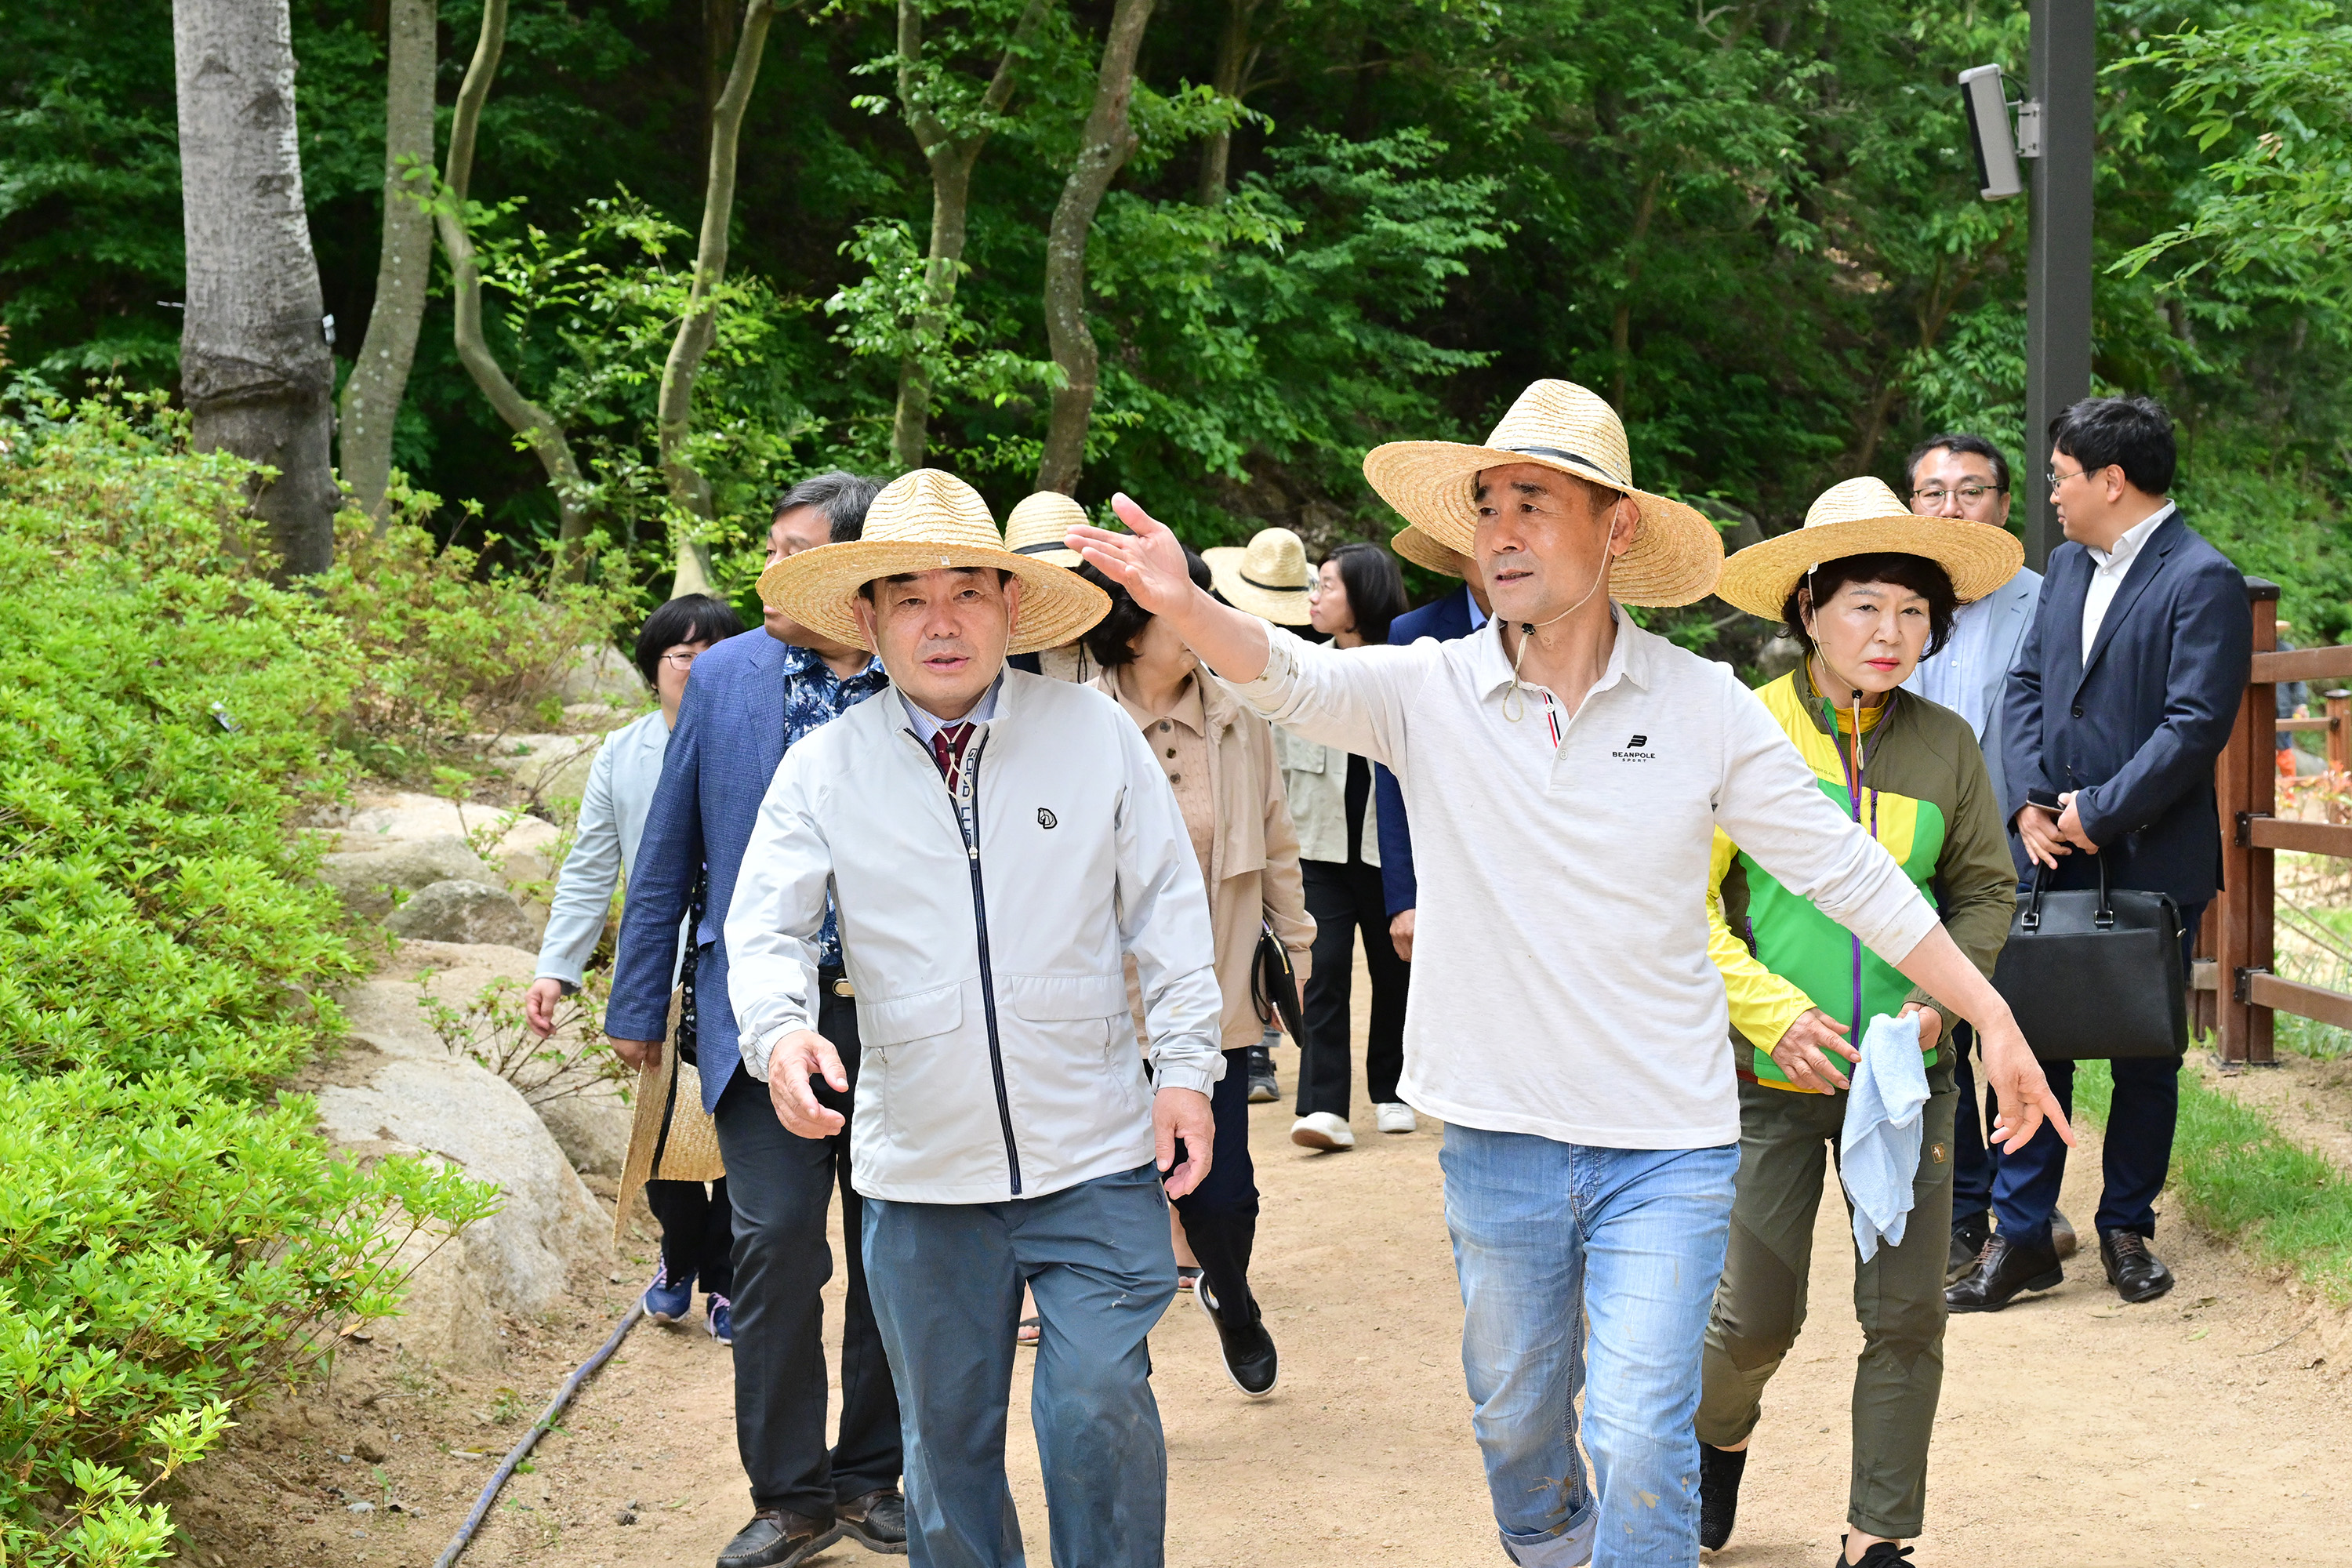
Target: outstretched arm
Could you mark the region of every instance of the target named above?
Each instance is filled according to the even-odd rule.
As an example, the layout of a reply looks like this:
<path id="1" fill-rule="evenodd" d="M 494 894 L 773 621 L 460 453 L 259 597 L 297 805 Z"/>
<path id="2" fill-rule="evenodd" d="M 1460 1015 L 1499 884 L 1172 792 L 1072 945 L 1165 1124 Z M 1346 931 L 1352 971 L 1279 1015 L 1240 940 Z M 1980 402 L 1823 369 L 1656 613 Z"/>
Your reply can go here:
<path id="1" fill-rule="evenodd" d="M 1234 683 L 1255 680 L 1265 671 L 1271 646 L 1263 621 L 1220 603 L 1191 582 L 1180 541 L 1123 492 L 1113 497 L 1113 509 L 1132 531 L 1123 535 L 1087 526 L 1071 528 L 1065 542 L 1100 570 L 1125 586 L 1139 606 L 1160 617 L 1220 676 Z"/>

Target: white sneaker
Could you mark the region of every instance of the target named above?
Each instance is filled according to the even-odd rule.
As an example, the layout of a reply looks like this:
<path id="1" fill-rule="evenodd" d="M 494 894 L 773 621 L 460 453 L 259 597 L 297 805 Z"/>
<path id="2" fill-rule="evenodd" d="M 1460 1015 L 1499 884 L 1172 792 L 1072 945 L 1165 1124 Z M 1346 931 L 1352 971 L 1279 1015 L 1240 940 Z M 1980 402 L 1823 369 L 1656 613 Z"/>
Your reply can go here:
<path id="1" fill-rule="evenodd" d="M 1290 1137 L 1294 1143 L 1309 1148 L 1328 1151 L 1349 1150 L 1355 1146 L 1355 1137 L 1348 1122 L 1335 1113 L 1317 1112 L 1299 1118 L 1294 1124 Z"/>
<path id="2" fill-rule="evenodd" d="M 1414 1111 L 1410 1106 L 1402 1102 L 1385 1102 L 1375 1105 L 1378 1130 L 1383 1133 L 1412 1133 L 1417 1131 L 1417 1121 Z"/>

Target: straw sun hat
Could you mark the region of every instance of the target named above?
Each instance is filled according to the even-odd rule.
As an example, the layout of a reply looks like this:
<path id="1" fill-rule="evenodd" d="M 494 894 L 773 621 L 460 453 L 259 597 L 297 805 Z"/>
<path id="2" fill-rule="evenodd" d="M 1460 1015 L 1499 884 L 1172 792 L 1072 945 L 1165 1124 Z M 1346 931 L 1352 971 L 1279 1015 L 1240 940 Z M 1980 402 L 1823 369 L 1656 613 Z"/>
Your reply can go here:
<path id="1" fill-rule="evenodd" d="M 1016 553 L 1033 557 L 1058 566 L 1075 569 L 1083 563 L 1083 558 L 1064 542 L 1069 528 L 1091 523 L 1086 510 L 1067 495 L 1054 490 L 1033 493 L 1014 505 L 1004 521 L 1005 547 Z"/>
<path id="2" fill-rule="evenodd" d="M 1469 563 L 1465 556 L 1441 544 L 1416 525 L 1409 524 L 1390 540 L 1391 550 L 1405 560 L 1433 573 L 1458 578 L 1465 578 Z"/>
<path id="3" fill-rule="evenodd" d="M 1979 599 L 2009 581 L 2023 564 L 2022 544 L 2004 529 L 1960 519 L 1915 515 L 1882 479 L 1865 477 L 1845 480 L 1823 492 L 1810 508 L 1802 528 L 1742 549 L 1725 563 L 1716 592 L 1727 603 L 1759 617 L 1779 622 L 1790 594 L 1814 565 L 1853 555 L 1883 552 L 1908 553 L 1934 561 L 1946 570 L 1959 603 Z"/>
<path id="4" fill-rule="evenodd" d="M 766 569 L 758 584 L 762 602 L 778 605 L 802 625 L 847 647 L 866 646 L 851 608 L 862 586 L 880 578 L 941 569 L 981 568 L 1009 571 L 1023 583 L 1019 618 L 1007 652 L 1020 654 L 1066 644 L 1099 621 L 1111 606 L 1108 597 L 1095 585 L 1036 554 L 1020 554 L 1007 548 L 982 498 L 961 479 L 939 469 L 922 468 L 902 475 L 878 492 L 867 513 L 861 538 L 801 552 Z"/>
<path id="5" fill-rule="evenodd" d="M 1466 557 L 1473 556 L 1478 520 L 1474 493 L 1478 472 L 1508 464 L 1532 463 L 1573 475 L 1630 496 L 1640 505 L 1640 522 L 1634 540 L 1611 570 L 1609 595 L 1619 603 L 1662 606 L 1690 604 L 1712 591 L 1722 560 L 1721 541 L 1714 525 L 1694 509 L 1633 486 L 1625 434 L 1616 413 L 1593 392 L 1563 380 L 1541 380 L 1528 385 L 1482 446 L 1440 441 L 1391 442 L 1373 449 L 1364 460 L 1364 473 L 1376 491 L 1433 542 Z"/>
<path id="6" fill-rule="evenodd" d="M 1255 534 L 1246 547 L 1215 547 L 1201 552 L 1211 571 L 1213 585 L 1228 603 L 1247 613 L 1283 626 L 1298 626 L 1309 624 L 1308 589 L 1315 576 L 1301 539 L 1288 529 L 1268 528 Z"/>

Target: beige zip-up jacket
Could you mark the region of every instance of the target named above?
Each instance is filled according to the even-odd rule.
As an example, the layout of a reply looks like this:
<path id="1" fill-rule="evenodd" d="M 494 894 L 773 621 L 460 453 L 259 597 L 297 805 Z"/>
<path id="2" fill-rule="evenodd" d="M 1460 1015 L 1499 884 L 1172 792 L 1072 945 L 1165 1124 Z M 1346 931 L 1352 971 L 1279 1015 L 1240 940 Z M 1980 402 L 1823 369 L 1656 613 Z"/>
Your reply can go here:
<path id="1" fill-rule="evenodd" d="M 1343 864 L 1347 859 L 1346 784 L 1349 753 L 1346 749 L 1312 742 L 1285 724 L 1274 726 L 1280 774 L 1303 858 Z M 1378 847 L 1376 791 L 1367 796 L 1360 851 L 1363 864 L 1376 868 L 1381 864 Z"/>
<path id="2" fill-rule="evenodd" d="M 1279 773 L 1273 726 L 1243 706 L 1224 685 L 1202 671 L 1195 677 L 1206 725 L 1207 786 L 1214 821 L 1206 875 L 1217 979 L 1223 998 L 1222 1032 L 1223 1049 L 1256 1046 L 1264 1036 L 1253 998 L 1252 972 L 1263 920 L 1270 920 L 1304 989 L 1316 928 L 1304 905 L 1299 848 Z M 1114 699 L 1140 726 L 1159 719 L 1121 698 L 1116 670 L 1102 673 L 1090 685 Z M 1131 989 L 1130 1007 L 1140 1001 Z"/>

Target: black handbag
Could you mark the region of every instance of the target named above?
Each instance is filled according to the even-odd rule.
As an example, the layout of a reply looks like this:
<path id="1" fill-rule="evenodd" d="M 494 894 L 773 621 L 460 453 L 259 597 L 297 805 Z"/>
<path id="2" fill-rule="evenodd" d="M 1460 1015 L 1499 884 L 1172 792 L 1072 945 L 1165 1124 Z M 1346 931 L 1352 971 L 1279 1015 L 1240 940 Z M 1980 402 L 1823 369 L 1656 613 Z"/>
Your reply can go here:
<path id="1" fill-rule="evenodd" d="M 2181 1055 L 2188 1046 L 2180 915 L 2173 900 L 2163 892 L 2109 889 L 2105 858 L 2094 856 L 2099 877 L 2098 889 L 2050 891 L 2051 869 L 2039 867 L 2031 892 L 2021 897 L 1992 978 L 2037 1058 L 2047 1060 L 2150 1058 Z"/>
<path id="2" fill-rule="evenodd" d="M 1273 931 L 1270 921 L 1262 920 L 1261 935 L 1253 962 L 1252 977 L 1253 1002 L 1260 1022 L 1270 1025 L 1279 1018 L 1282 1026 L 1295 1043 L 1304 1041 L 1303 1017 L 1296 975 L 1287 952 Z"/>

